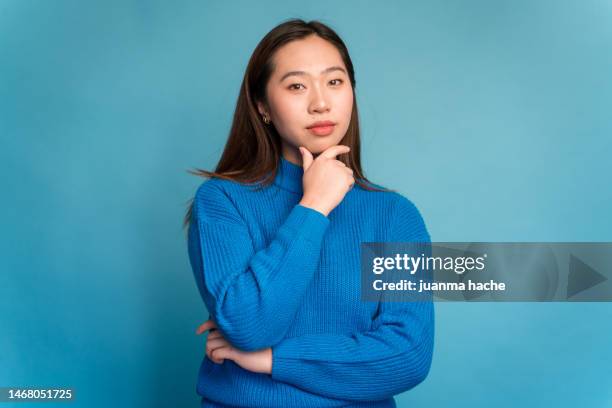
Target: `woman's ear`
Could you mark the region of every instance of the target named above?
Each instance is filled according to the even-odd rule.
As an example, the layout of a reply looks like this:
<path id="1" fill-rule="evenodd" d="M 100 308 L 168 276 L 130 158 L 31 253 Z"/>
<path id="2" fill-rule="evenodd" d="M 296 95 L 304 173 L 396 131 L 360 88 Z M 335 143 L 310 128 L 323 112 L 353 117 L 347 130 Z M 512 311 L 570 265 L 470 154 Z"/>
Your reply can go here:
<path id="1" fill-rule="evenodd" d="M 266 104 L 260 101 L 257 101 L 256 104 L 257 104 L 257 108 L 260 114 L 260 115 L 265 116 L 265 115 L 269 116 L 268 111 Z"/>

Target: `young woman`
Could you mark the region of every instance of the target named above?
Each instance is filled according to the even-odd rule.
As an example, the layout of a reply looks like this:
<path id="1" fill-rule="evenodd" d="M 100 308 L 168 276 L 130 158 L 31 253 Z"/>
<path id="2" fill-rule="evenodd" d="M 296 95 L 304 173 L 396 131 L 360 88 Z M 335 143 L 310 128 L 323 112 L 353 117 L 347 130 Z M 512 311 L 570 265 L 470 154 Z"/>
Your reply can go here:
<path id="1" fill-rule="evenodd" d="M 368 182 L 361 168 L 359 130 L 353 66 L 345 44 L 331 28 L 317 21 L 290 20 L 277 26 L 261 40 L 250 59 L 240 91 L 229 138 L 215 172 L 198 170 L 195 174 L 211 178 L 200 185 L 187 214 L 189 256 L 198 287 L 211 317 L 197 329 L 198 334 L 209 330 L 197 385 L 203 407 L 395 407 L 393 396 L 420 384 L 429 372 L 433 351 L 434 313 L 433 302 L 366 302 L 360 300 L 360 243 L 365 242 L 431 242 L 421 214 L 410 200 L 395 192 Z"/>

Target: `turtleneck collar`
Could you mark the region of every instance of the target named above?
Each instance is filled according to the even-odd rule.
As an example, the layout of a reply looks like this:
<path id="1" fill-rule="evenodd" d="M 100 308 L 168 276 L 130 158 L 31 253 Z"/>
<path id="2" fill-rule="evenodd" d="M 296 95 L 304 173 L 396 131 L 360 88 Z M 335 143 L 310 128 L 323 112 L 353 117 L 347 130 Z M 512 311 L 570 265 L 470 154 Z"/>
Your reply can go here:
<path id="1" fill-rule="evenodd" d="M 278 168 L 274 183 L 280 187 L 292 192 L 301 194 L 303 190 L 302 180 L 303 176 L 303 170 L 302 166 L 297 165 L 287 160 L 281 155 L 281 157 Z"/>

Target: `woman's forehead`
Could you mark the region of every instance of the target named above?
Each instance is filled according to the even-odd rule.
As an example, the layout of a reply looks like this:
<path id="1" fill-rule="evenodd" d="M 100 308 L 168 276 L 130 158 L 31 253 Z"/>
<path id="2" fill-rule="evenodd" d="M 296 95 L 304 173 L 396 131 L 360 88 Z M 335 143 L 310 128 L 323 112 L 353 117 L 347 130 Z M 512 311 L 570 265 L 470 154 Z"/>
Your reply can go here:
<path id="1" fill-rule="evenodd" d="M 332 67 L 339 67 L 346 71 L 344 63 L 338 51 L 335 46 L 324 40 L 320 39 L 316 42 L 312 41 L 309 42 L 305 40 L 297 40 L 285 45 L 276 52 L 273 59 L 276 74 L 284 76 L 289 72 L 302 72 L 309 75 L 315 76 L 324 74 L 333 71 Z"/>

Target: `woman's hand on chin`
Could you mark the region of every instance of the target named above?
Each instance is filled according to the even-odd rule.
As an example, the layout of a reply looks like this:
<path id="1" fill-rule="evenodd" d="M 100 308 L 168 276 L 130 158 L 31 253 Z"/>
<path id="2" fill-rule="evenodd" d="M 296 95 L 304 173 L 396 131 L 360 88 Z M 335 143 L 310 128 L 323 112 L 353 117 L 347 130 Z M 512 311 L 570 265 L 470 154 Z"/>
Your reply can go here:
<path id="1" fill-rule="evenodd" d="M 218 364 L 222 364 L 225 359 L 230 359 L 243 368 L 249 371 L 257 373 L 271 374 L 272 366 L 272 349 L 268 348 L 251 352 L 243 351 L 232 346 L 223 336 L 213 320 L 208 320 L 200 326 L 196 332 L 198 335 L 207 330 L 215 329 L 210 331 L 206 339 L 206 354 L 209 359 Z"/>

